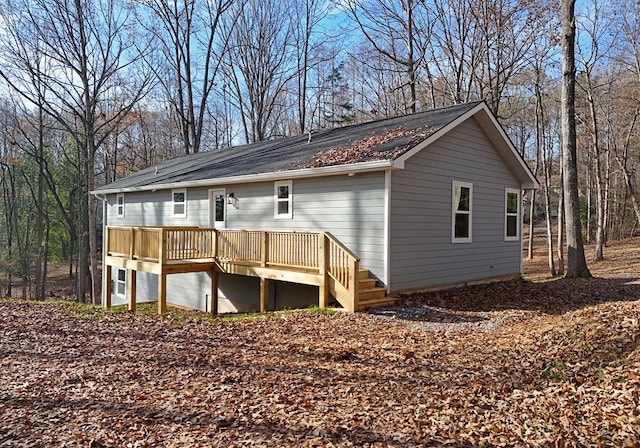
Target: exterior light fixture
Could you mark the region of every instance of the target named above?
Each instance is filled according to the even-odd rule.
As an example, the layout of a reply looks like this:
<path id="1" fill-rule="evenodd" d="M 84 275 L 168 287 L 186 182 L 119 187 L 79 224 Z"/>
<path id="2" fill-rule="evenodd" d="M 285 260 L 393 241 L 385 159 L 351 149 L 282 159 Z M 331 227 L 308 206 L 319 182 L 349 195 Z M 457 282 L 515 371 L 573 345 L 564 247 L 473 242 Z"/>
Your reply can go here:
<path id="1" fill-rule="evenodd" d="M 235 196 L 233 192 L 227 196 L 227 204 L 229 205 L 233 205 L 237 210 L 239 207 L 239 202 L 237 198 Z"/>

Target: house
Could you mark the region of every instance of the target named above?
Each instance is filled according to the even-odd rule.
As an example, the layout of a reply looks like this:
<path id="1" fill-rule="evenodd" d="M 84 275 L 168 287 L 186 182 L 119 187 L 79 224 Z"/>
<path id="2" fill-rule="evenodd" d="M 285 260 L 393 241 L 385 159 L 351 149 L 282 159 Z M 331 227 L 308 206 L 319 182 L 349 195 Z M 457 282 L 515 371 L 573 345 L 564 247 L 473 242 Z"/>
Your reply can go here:
<path id="1" fill-rule="evenodd" d="M 472 102 L 404 116 L 232 148 L 184 156 L 153 166 L 92 192 L 105 203 L 105 289 L 107 303 L 125 303 L 151 301 L 158 300 L 161 313 L 166 302 L 198 310 L 227 312 L 307 306 L 319 302 L 323 306 L 334 298 L 351 310 L 388 303 L 384 294 L 520 277 L 522 270 L 521 204 L 523 191 L 540 187 L 538 182 L 484 102 Z"/>

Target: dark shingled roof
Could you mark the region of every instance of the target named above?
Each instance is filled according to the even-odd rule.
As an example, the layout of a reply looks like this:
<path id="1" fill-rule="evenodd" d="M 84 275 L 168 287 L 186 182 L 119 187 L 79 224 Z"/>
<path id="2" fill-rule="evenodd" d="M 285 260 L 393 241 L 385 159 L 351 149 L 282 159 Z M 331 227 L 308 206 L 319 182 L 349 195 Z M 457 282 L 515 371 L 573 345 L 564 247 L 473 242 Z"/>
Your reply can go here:
<path id="1" fill-rule="evenodd" d="M 393 118 L 380 120 L 312 133 L 309 141 L 309 134 L 284 138 L 218 150 L 182 156 L 145 169 L 98 189 L 94 191 L 124 189 L 178 182 L 185 182 L 292 170 L 379 160 L 394 160 L 432 134 L 477 106 L 481 102 L 474 102 Z"/>

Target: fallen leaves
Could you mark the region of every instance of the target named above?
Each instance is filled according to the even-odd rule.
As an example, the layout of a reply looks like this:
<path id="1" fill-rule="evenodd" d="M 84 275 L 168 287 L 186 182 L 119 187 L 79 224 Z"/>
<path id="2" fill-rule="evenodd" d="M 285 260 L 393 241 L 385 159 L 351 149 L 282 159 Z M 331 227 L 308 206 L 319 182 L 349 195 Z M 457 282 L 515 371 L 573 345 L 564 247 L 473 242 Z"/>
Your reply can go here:
<path id="1" fill-rule="evenodd" d="M 267 318 L 224 322 L 112 313 L 96 310 L 86 314 L 71 305 L 0 300 L 0 446 L 156 447 L 213 446 L 399 447 L 414 446 L 639 446 L 640 434 L 640 285 L 627 277 L 542 282 L 513 282 L 407 296 L 393 312 L 322 315 L 299 311 L 271 315 Z M 628 271 L 638 272 L 637 266 L 626 266 Z"/>
<path id="2" fill-rule="evenodd" d="M 192 322 L 179 326 L 158 318 L 101 313 L 100 318 L 76 315 L 58 305 L 0 301 L 2 387 L 0 391 L 0 445 L 26 444 L 78 446 L 347 446 L 472 445 L 501 446 L 553 444 L 562 439 L 569 445 L 617 445 L 640 440 L 639 401 L 640 352 L 638 348 L 640 303 L 631 301 L 580 307 L 562 314 L 532 313 L 527 320 L 511 319 L 519 310 L 481 311 L 491 320 L 501 315 L 502 324 L 490 332 L 479 332 L 470 327 L 448 332 L 422 328 L 409 321 L 365 314 L 324 316 L 295 312 L 265 320 L 203 323 Z M 562 360 L 563 378 L 542 374 L 556 360 Z"/>

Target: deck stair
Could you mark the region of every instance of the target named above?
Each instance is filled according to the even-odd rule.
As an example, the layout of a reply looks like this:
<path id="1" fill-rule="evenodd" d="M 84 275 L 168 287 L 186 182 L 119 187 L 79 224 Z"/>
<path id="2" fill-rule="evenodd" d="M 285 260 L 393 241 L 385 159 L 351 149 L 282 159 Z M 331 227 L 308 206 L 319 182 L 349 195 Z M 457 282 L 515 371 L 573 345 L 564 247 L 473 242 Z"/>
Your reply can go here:
<path id="1" fill-rule="evenodd" d="M 358 310 L 362 310 L 364 309 L 392 305 L 396 302 L 395 298 L 386 296 L 386 288 L 376 287 L 377 280 L 371 277 L 370 271 L 366 269 L 359 269 L 358 282 Z"/>

